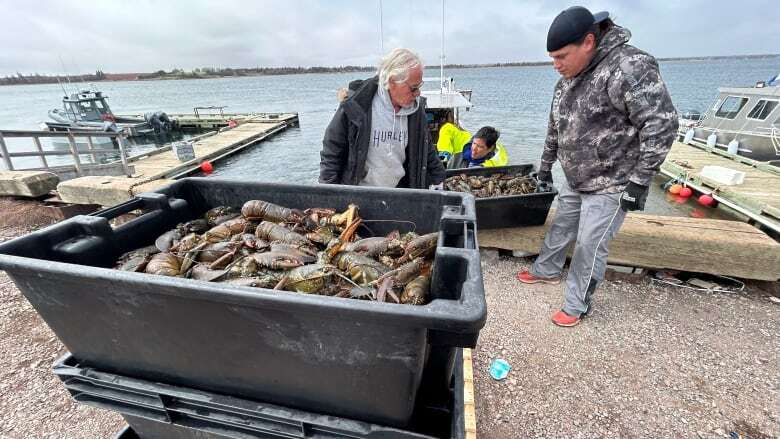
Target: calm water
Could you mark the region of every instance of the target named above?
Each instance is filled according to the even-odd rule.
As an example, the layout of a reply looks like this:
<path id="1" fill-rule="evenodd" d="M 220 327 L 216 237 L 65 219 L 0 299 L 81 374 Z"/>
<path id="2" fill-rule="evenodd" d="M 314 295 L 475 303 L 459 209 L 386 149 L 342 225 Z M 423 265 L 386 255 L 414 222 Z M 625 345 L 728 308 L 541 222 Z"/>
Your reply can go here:
<path id="1" fill-rule="evenodd" d="M 368 76 L 365 72 L 344 74 L 320 74 L 175 81 L 111 82 L 100 83 L 99 88 L 110 97 L 109 103 L 115 113 L 130 113 L 162 110 L 168 112 L 191 112 L 194 106 L 227 105 L 227 112 L 299 112 L 300 128 L 290 129 L 259 145 L 216 165 L 215 176 L 255 179 L 261 181 L 316 182 L 323 133 L 336 107 L 336 91 L 351 80 Z M 538 163 L 545 135 L 550 101 L 557 74 L 550 66 L 536 67 L 457 69 L 449 70 L 444 73 L 454 77 L 459 88 L 472 89 L 474 108 L 462 114 L 463 125 L 473 131 L 483 125 L 493 125 L 501 131 L 501 138 L 508 149 L 511 164 Z M 676 61 L 661 63 L 661 71 L 678 110 L 693 108 L 703 110 L 713 103 L 719 86 L 752 85 L 757 81 L 766 79 L 780 71 L 780 57 L 749 60 L 735 59 L 690 62 Z M 7 129 L 38 129 L 40 122 L 46 119 L 48 109 L 59 106 L 62 93 L 60 85 L 49 85 L 0 87 L 0 127 Z M 670 214 L 688 214 L 693 206 L 681 208 L 665 201 L 660 191 L 656 190 L 650 203 L 650 212 Z M 556 182 L 564 178 L 557 164 L 554 170 Z M 437 69 L 427 71 L 425 76 L 438 76 Z M 150 146 L 136 145 L 135 149 L 139 151 Z"/>

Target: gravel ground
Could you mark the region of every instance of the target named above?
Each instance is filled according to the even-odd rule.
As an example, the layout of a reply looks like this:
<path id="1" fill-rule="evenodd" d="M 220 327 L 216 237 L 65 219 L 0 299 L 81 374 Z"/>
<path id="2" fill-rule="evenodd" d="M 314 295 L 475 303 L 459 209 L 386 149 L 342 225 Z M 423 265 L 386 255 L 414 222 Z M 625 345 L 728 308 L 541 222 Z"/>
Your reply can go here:
<path id="1" fill-rule="evenodd" d="M 28 439 L 33 438 L 110 438 L 123 427 L 124 422 L 120 416 L 107 411 L 95 409 L 75 403 L 51 369 L 52 363 L 67 351 L 4 272 L 0 271 L 0 370 L 0 438 Z M 0 228 L 0 242 L 37 228 L 34 224 L 23 226 L 8 226 Z"/>
<path id="2" fill-rule="evenodd" d="M 645 278 L 641 283 L 605 282 L 594 297 L 595 312 L 576 328 L 557 328 L 548 319 L 561 304 L 563 286 L 524 286 L 514 279 L 515 272 L 528 266 L 530 259 L 500 258 L 483 265 L 489 317 L 474 353 L 478 437 L 485 438 L 727 437 L 733 431 L 745 438 L 780 437 L 780 362 L 780 306 L 768 300 L 767 294 L 755 287 L 742 294 L 708 294 L 657 285 Z M 51 370 L 52 363 L 65 351 L 61 344 L 4 273 L 0 272 L 0 421 L 0 438 L 109 438 L 124 425 L 118 414 L 75 404 Z M 500 356 L 514 367 L 505 381 L 494 381 L 487 373 L 489 362 Z M 35 229 L 37 224 L 4 224 L 0 220 L 0 242 Z"/>
<path id="3" fill-rule="evenodd" d="M 751 287 L 744 293 L 706 293 L 663 286 L 645 278 L 638 283 L 604 281 L 594 297 L 594 312 L 575 328 L 560 328 L 549 322 L 550 315 L 562 305 L 564 285 L 524 285 L 515 280 L 514 275 L 531 264 L 531 259 L 501 258 L 483 266 L 489 317 L 474 353 L 478 437 L 493 438 L 667 438 L 710 438 L 733 437 L 764 439 L 780 436 L 780 306 L 770 301 L 767 292 Z M 486 371 L 493 358 L 505 358 L 513 367 L 505 381 L 494 381 Z"/>

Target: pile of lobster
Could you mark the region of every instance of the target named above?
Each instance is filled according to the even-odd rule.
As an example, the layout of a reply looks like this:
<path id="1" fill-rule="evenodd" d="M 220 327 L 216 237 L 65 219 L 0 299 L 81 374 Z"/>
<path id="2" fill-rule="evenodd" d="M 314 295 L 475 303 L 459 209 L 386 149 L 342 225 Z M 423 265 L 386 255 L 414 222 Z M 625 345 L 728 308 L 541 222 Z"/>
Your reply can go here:
<path id="1" fill-rule="evenodd" d="M 343 212 L 325 208 L 313 208 L 303 211 L 291 209 L 261 200 L 250 200 L 240 210 L 229 207 L 218 207 L 210 210 L 201 218 L 181 224 L 160 236 L 154 244 L 122 255 L 115 266 L 119 269 L 168 276 L 184 277 L 211 282 L 222 282 L 238 285 L 403 304 L 422 305 L 428 300 L 432 262 L 437 244 L 438 232 L 419 236 L 412 232 L 402 234 L 395 231 L 386 236 L 361 238 L 356 232 L 364 221 L 358 216 L 358 207 L 352 204 Z"/>
<path id="2" fill-rule="evenodd" d="M 472 194 L 477 198 L 484 198 L 513 195 L 523 195 L 533 193 L 537 191 L 537 180 L 531 176 L 516 175 L 497 173 L 487 176 L 468 175 L 464 173 L 451 176 L 446 179 L 444 183 L 445 190 L 468 193 Z"/>

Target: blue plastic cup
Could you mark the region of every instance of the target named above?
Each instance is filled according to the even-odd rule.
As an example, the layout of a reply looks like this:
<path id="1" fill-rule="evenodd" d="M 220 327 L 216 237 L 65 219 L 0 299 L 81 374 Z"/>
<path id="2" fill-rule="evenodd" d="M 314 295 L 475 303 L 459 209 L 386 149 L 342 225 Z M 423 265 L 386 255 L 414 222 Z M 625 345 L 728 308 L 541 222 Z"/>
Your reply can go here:
<path id="1" fill-rule="evenodd" d="M 489 368 L 489 372 L 492 377 L 496 380 L 500 380 L 505 379 L 511 369 L 511 367 L 508 362 L 502 359 L 494 359 Z"/>

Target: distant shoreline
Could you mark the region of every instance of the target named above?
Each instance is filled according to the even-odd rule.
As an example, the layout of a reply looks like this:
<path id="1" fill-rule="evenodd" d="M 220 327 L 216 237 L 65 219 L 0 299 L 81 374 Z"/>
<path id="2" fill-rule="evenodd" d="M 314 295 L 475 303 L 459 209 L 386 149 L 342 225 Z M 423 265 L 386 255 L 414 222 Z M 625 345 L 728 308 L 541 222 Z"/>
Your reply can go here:
<path id="1" fill-rule="evenodd" d="M 332 73 L 374 72 L 377 67 L 369 66 L 343 66 L 339 67 L 279 67 L 257 68 L 227 68 L 221 69 L 211 68 L 197 69 L 188 72 L 177 69 L 168 72 L 161 70 L 149 73 L 105 73 L 99 70 L 94 74 L 72 76 L 26 75 L 19 73 L 14 76 L 8 76 L 0 78 L 0 86 L 40 84 L 50 84 L 76 82 L 134 81 L 155 80 L 174 80 L 228 78 L 252 76 L 277 76 L 299 74 Z M 763 54 L 761 55 L 734 55 L 690 57 L 676 57 L 656 58 L 661 62 L 688 62 L 733 59 L 752 59 L 779 58 L 780 54 Z M 553 63 L 549 61 L 538 61 L 534 62 L 520 62 L 473 64 L 446 64 L 444 68 L 453 69 L 523 67 L 549 66 Z M 425 69 L 438 69 L 438 66 L 429 66 Z"/>

